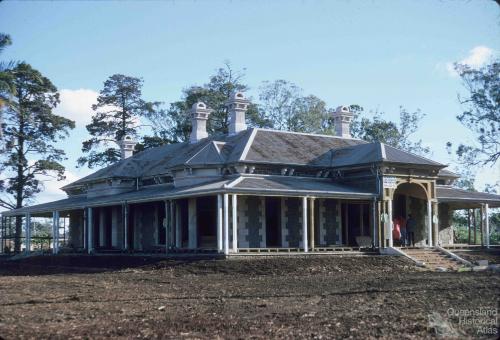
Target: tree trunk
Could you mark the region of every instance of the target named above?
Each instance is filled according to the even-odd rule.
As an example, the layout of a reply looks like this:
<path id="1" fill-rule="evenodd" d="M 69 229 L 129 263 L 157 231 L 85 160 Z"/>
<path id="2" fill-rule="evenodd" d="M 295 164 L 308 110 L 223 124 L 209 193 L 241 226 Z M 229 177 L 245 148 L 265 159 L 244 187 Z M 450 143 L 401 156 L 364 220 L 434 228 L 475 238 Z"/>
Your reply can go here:
<path id="1" fill-rule="evenodd" d="M 21 107 L 20 107 L 19 112 L 19 127 L 18 146 L 17 155 L 18 159 L 17 168 L 17 177 L 16 200 L 16 209 L 22 208 L 24 199 L 23 195 L 24 191 L 24 156 L 24 131 L 25 125 L 23 111 Z M 14 252 L 20 252 L 21 248 L 22 226 L 22 216 L 16 216 L 15 231 Z M 19 92 L 19 100 L 20 106 L 22 105 L 21 95 Z"/>

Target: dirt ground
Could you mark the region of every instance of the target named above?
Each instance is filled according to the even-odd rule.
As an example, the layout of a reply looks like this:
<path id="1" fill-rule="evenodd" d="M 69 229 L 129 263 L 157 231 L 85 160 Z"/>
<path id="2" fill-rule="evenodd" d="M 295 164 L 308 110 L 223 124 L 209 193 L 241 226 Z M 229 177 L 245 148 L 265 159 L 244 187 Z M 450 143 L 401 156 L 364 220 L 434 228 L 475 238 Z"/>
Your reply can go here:
<path id="1" fill-rule="evenodd" d="M 428 338 L 436 336 L 436 330 L 454 338 L 496 336 L 497 328 L 483 325 L 497 322 L 491 311 L 496 311 L 500 298 L 500 275 L 489 272 L 432 272 L 417 268 L 402 258 L 385 256 L 353 257 L 335 256 L 243 258 L 224 260 L 164 260 L 149 257 L 51 256 L 0 262 L 0 338 L 10 339 L 19 338 L 243 338 Z M 488 311 L 489 315 L 469 316 L 461 323 L 457 312 L 470 309 Z M 470 325 L 469 319 L 484 321 Z"/>
<path id="2" fill-rule="evenodd" d="M 500 249 L 492 249 L 487 251 L 486 250 L 470 251 L 454 251 L 454 253 L 467 260 L 475 264 L 478 260 L 487 260 L 489 264 L 500 264 Z"/>

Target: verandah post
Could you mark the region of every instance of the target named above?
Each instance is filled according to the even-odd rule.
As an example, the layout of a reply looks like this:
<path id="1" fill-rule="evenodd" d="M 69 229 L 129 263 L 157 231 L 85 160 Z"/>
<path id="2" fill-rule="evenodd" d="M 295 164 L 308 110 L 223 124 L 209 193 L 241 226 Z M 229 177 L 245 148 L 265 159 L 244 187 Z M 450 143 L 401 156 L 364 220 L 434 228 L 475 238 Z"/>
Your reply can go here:
<path id="1" fill-rule="evenodd" d="M 484 225 L 483 216 L 484 204 L 481 204 L 481 208 L 479 210 L 479 234 L 481 237 L 481 247 L 484 247 Z"/>
<path id="2" fill-rule="evenodd" d="M 310 226 L 309 224 L 310 236 L 310 246 L 311 250 L 314 250 L 315 246 L 315 223 L 314 219 L 315 215 L 314 212 L 315 202 L 315 198 L 311 197 L 309 201 L 309 207 L 310 205 L 309 214 L 310 214 L 309 218 Z"/>
<path id="3" fill-rule="evenodd" d="M 393 228 L 392 205 L 392 199 L 388 199 L 390 200 L 387 200 L 388 210 L 388 231 L 387 231 L 389 235 L 389 247 L 393 247 Z"/>
<path id="4" fill-rule="evenodd" d="M 219 252 L 223 252 L 223 210 L 222 195 L 218 193 L 217 198 L 217 248 Z"/>
<path id="5" fill-rule="evenodd" d="M 427 203 L 427 218 L 428 226 L 427 230 L 428 242 L 428 246 L 431 247 L 433 246 L 432 233 L 432 223 L 433 225 L 432 216 L 432 205 L 431 200 L 428 200 Z"/>
<path id="6" fill-rule="evenodd" d="M 487 204 L 485 204 L 485 228 L 486 240 L 485 238 L 487 248 L 490 248 L 490 239 L 489 220 L 489 205 Z"/>
<path id="7" fill-rule="evenodd" d="M 129 213 L 128 209 L 130 208 L 126 202 L 122 204 L 122 211 L 123 229 L 124 227 L 123 233 L 124 237 L 123 238 L 123 248 L 126 252 L 128 250 L 129 240 L 128 231 Z"/>
<path id="8" fill-rule="evenodd" d="M 372 221 L 372 241 L 373 247 L 377 247 L 377 223 L 376 204 L 376 200 L 374 199 L 371 203 Z"/>
<path id="9" fill-rule="evenodd" d="M 87 225 L 88 231 L 88 239 L 87 250 L 88 254 L 91 254 L 93 251 L 93 208 L 88 207 L 88 217 L 87 215 L 88 221 Z"/>
<path id="10" fill-rule="evenodd" d="M 165 254 L 168 254 L 168 248 L 170 240 L 169 233 L 171 228 L 170 223 L 170 210 L 169 201 L 167 200 L 166 199 L 164 203 L 165 207 L 165 218 L 162 222 L 163 226 L 164 229 L 165 227 Z"/>
<path id="11" fill-rule="evenodd" d="M 308 216 L 307 209 L 307 197 L 303 197 L 302 200 L 302 214 L 303 240 L 303 248 L 304 252 L 308 252 L 308 235 L 307 224 L 308 226 L 307 220 Z"/>
<path id="12" fill-rule="evenodd" d="M 232 249 L 235 254 L 238 250 L 238 245 L 237 247 L 238 242 L 238 238 L 237 219 L 237 195 L 233 193 L 232 198 Z"/>
<path id="13" fill-rule="evenodd" d="M 471 218 L 470 209 L 467 209 L 467 214 L 468 230 L 468 243 L 470 246 L 471 242 Z"/>
<path id="14" fill-rule="evenodd" d="M 30 213 L 26 213 L 25 218 L 25 251 L 28 255 L 30 253 L 31 247 L 31 217 Z"/>
<path id="15" fill-rule="evenodd" d="M 224 217 L 224 254 L 227 255 L 229 254 L 229 232 L 228 228 L 229 222 L 229 209 L 228 205 L 229 205 L 228 199 L 228 195 L 227 193 L 223 195 L 224 207 L 223 211 Z"/>
<path id="16" fill-rule="evenodd" d="M 474 208 L 472 209 L 472 213 L 473 231 L 473 235 L 474 245 L 476 245 L 477 241 L 476 218 L 476 209 Z"/>
<path id="17" fill-rule="evenodd" d="M 53 211 L 52 216 L 52 230 L 53 238 L 52 251 L 53 255 L 58 253 L 58 246 L 59 242 L 58 238 L 59 234 L 59 212 L 57 211 Z"/>

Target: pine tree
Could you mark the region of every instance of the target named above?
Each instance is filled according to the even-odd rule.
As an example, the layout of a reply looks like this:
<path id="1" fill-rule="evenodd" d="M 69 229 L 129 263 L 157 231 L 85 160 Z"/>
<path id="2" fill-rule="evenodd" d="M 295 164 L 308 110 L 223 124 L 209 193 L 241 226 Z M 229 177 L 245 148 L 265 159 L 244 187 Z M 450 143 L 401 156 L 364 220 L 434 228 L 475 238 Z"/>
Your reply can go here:
<path id="1" fill-rule="evenodd" d="M 10 81 L 9 86 L 16 89 L 10 104 L 3 107 L 4 123 L 2 127 L 5 145 L 0 160 L 0 165 L 4 170 L 0 184 L 0 206 L 9 209 L 20 208 L 31 202 L 35 195 L 44 189 L 39 176 L 53 176 L 59 180 L 64 179 L 65 168 L 60 162 L 66 158 L 63 150 L 56 148 L 56 143 L 68 136 L 68 131 L 75 126 L 74 122 L 66 118 L 53 114 L 52 110 L 59 104 L 59 95 L 56 88 L 49 79 L 26 63 L 20 63 L 12 69 L 7 71 Z M 20 251 L 20 239 L 22 228 L 22 218 L 17 216 L 15 235 L 15 250 Z"/>
<path id="2" fill-rule="evenodd" d="M 92 122 L 86 126 L 87 130 L 92 137 L 88 140 L 83 142 L 82 151 L 88 155 L 78 158 L 78 165 L 82 166 L 86 165 L 90 168 L 108 165 L 120 160 L 120 155 L 119 142 L 126 136 L 137 137 L 139 125 L 138 123 L 141 116 L 152 115 L 159 103 L 147 102 L 142 99 L 142 90 L 143 81 L 139 78 L 132 77 L 119 74 L 114 74 L 106 80 L 97 100 L 97 104 L 94 104 L 92 108 L 95 112 L 92 118 Z"/>

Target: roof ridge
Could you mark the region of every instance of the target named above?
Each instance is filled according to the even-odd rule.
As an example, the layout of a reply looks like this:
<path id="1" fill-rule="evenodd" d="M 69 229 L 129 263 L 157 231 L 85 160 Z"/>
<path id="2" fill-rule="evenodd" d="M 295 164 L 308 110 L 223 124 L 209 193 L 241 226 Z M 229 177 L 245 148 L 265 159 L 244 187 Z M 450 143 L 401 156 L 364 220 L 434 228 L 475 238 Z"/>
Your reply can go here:
<path id="1" fill-rule="evenodd" d="M 399 148 L 389 145 L 385 145 L 391 148 L 395 149 L 399 151 L 404 152 L 418 158 L 420 158 L 429 162 L 430 162 L 441 165 L 445 167 L 447 167 L 448 166 L 442 163 L 438 162 L 437 162 L 428 158 L 421 156 L 409 151 L 403 150 Z"/>
<path id="2" fill-rule="evenodd" d="M 386 155 L 385 144 L 381 142 L 378 142 L 380 147 L 379 152 L 380 150 L 380 156 L 382 160 L 386 160 L 387 159 Z"/>
<path id="3" fill-rule="evenodd" d="M 186 165 L 190 163 L 193 159 L 199 155 L 208 147 L 210 147 L 210 145 L 213 145 L 216 151 L 220 161 L 224 161 L 221 156 L 220 153 L 220 152 L 215 144 L 215 140 L 211 140 L 199 150 L 192 156 L 188 159 L 185 162 Z"/>
<path id="4" fill-rule="evenodd" d="M 256 135 L 259 130 L 258 128 L 251 128 L 252 131 L 251 132 L 245 144 L 245 146 L 239 158 L 239 161 L 241 161 L 245 160 L 247 156 L 251 146 L 252 145 Z"/>
<path id="5" fill-rule="evenodd" d="M 273 129 L 261 128 L 253 128 L 253 129 L 261 131 L 272 132 L 282 133 L 293 134 L 311 136 L 325 137 L 338 139 L 353 140 L 361 141 L 365 143 L 369 143 L 359 138 L 350 137 L 352 138 L 350 138 L 324 134 L 316 133 L 297 132 L 293 131 L 277 130 Z"/>

